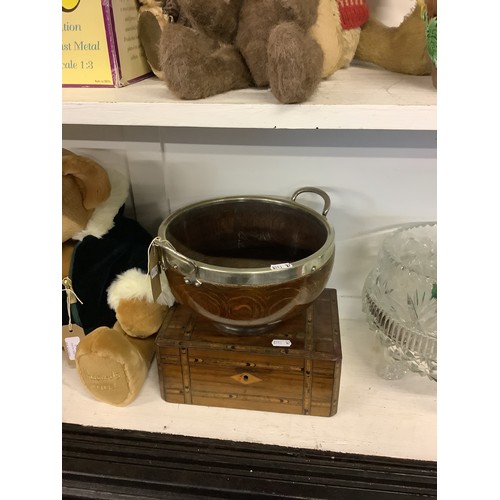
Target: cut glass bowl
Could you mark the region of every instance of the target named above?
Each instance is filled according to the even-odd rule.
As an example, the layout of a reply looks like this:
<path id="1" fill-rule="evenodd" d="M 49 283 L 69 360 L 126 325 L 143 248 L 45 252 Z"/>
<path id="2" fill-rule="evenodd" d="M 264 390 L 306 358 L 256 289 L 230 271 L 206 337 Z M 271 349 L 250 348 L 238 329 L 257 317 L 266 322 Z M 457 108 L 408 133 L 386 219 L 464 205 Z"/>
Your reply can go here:
<path id="1" fill-rule="evenodd" d="M 385 362 L 379 369 L 379 374 L 388 379 L 400 378 L 409 370 L 413 371 L 437 381 L 437 223 L 432 223 L 397 229 L 383 241 L 376 267 L 370 271 L 365 281 L 362 296 L 362 306 L 370 326 L 385 349 Z"/>

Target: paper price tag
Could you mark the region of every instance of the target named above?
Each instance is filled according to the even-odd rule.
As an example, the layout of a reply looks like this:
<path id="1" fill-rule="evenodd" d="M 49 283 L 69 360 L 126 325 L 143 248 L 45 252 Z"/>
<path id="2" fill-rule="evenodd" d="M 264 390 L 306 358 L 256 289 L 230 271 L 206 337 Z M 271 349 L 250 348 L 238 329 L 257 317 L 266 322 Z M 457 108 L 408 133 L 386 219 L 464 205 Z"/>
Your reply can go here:
<path id="1" fill-rule="evenodd" d="M 276 347 L 289 347 L 291 346 L 291 342 L 290 340 L 280 339 L 273 339 L 272 341 L 272 345 Z"/>
<path id="2" fill-rule="evenodd" d="M 65 341 L 66 351 L 68 356 L 71 361 L 75 360 L 76 354 L 76 349 L 81 339 L 77 336 L 72 336 L 74 337 L 69 337 L 65 339 Z"/>
<path id="3" fill-rule="evenodd" d="M 83 329 L 79 325 L 73 324 L 71 325 L 63 325 L 62 330 L 62 345 L 63 349 L 66 354 L 66 358 L 70 366 L 75 366 L 75 362 L 77 347 L 79 343 L 85 336 Z"/>
<path id="4" fill-rule="evenodd" d="M 148 258 L 148 270 L 150 278 L 153 300 L 155 303 L 162 291 L 160 278 L 161 272 L 160 260 L 157 246 L 152 242 L 149 249 Z"/>

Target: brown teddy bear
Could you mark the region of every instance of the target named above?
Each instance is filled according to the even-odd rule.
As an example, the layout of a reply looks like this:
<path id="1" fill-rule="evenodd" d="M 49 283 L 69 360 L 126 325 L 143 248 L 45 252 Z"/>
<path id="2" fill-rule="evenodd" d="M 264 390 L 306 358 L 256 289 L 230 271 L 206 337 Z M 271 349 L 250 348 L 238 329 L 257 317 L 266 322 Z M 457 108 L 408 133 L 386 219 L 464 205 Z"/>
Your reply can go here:
<path id="1" fill-rule="evenodd" d="M 231 90 L 254 86 L 269 87 L 281 102 L 300 102 L 310 96 L 317 86 L 322 77 L 323 56 L 321 47 L 307 31 L 315 23 L 318 0 L 290 0 L 286 1 L 266 0 L 166 0 L 159 2 L 144 0 L 139 19 L 139 36 L 147 57 L 156 75 L 164 80 L 171 91 L 182 99 L 199 99 Z"/>
<path id="2" fill-rule="evenodd" d="M 184 99 L 199 99 L 232 90 L 250 87 L 268 87 L 280 103 L 294 103 L 306 101 L 316 89 L 321 80 L 348 65 L 354 57 L 397 72 L 413 74 L 430 74 L 431 68 L 425 45 L 425 26 L 416 8 L 397 28 L 389 28 L 371 18 L 364 0 L 143 0 L 139 18 L 139 37 L 154 72 L 177 97 Z"/>
<path id="3" fill-rule="evenodd" d="M 365 0 L 142 0 L 139 18 L 139 37 L 154 73 L 165 82 L 168 88 L 181 99 L 200 99 L 232 90 L 250 87 L 268 87 L 280 103 L 303 102 L 311 96 L 322 79 L 349 65 L 353 58 L 371 62 L 391 71 L 418 75 L 431 73 L 431 65 L 426 48 L 425 26 L 417 9 L 413 10 L 398 27 L 390 28 L 371 18 Z"/>
<path id="4" fill-rule="evenodd" d="M 154 338 L 174 300 L 167 283 L 163 281 L 161 295 L 154 302 L 148 272 L 148 251 L 152 238 L 138 222 L 124 216 L 124 205 L 128 197 L 129 184 L 125 176 L 110 169 L 106 170 L 92 159 L 63 150 L 62 159 L 62 275 L 63 285 L 62 318 L 63 329 L 80 329 L 82 338 L 76 346 L 75 363 L 81 380 L 94 397 L 106 403 L 121 406 L 129 404 L 139 393 L 146 378 L 155 351 Z"/>

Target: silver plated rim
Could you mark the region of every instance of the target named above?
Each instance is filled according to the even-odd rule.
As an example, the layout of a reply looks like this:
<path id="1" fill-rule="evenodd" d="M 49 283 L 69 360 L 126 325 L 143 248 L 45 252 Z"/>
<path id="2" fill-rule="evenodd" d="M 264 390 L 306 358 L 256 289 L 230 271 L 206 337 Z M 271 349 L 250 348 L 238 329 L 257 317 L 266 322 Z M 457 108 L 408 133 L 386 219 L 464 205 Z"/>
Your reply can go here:
<path id="1" fill-rule="evenodd" d="M 326 215 L 322 215 L 306 206 L 287 199 L 271 196 L 231 196 L 211 199 L 189 205 L 174 212 L 161 223 L 158 230 L 158 236 L 153 243 L 162 250 L 161 257 L 164 267 L 169 267 L 183 274 L 185 282 L 201 286 L 202 283 L 257 286 L 273 284 L 278 284 L 303 277 L 319 270 L 328 263 L 335 253 L 335 233 L 333 228 L 326 219 Z M 217 266 L 205 263 L 185 256 L 176 251 L 172 244 L 165 237 L 167 227 L 173 220 L 194 209 L 220 203 L 235 202 L 245 202 L 247 201 L 261 201 L 285 206 L 308 213 L 321 223 L 327 232 L 325 243 L 315 252 L 307 257 L 298 261 L 278 263 L 270 267 L 246 268 L 238 268 Z"/>

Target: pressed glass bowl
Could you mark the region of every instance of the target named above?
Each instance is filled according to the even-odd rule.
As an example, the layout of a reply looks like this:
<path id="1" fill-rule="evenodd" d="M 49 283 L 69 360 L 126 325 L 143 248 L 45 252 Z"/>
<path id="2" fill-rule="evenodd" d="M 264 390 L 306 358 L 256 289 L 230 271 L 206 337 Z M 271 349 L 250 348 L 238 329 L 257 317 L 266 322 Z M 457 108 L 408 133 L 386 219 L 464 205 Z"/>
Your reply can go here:
<path id="1" fill-rule="evenodd" d="M 370 327 L 375 333 L 385 349 L 386 362 L 379 367 L 379 374 L 385 378 L 400 378 L 409 370 L 425 375 L 431 379 L 437 381 L 437 224 L 431 223 L 398 229 L 385 239 L 380 250 L 376 267 L 369 272 L 364 284 L 362 298 L 363 308 Z"/>

